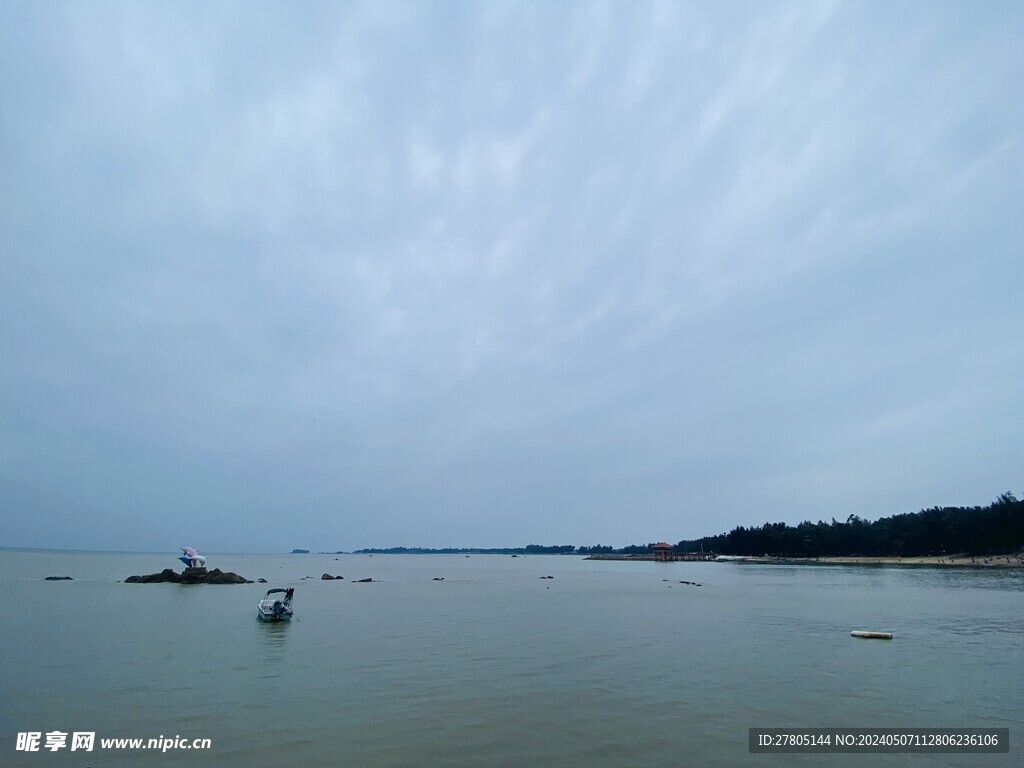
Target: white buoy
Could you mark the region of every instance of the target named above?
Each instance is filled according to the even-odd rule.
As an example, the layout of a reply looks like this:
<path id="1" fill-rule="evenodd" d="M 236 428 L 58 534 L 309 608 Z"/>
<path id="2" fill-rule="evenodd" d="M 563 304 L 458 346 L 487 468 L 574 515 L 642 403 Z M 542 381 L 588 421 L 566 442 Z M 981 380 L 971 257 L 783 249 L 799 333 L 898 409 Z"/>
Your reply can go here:
<path id="1" fill-rule="evenodd" d="M 885 639 L 890 640 L 894 637 L 892 633 L 869 631 L 852 631 L 851 636 L 853 637 L 869 639 Z"/>

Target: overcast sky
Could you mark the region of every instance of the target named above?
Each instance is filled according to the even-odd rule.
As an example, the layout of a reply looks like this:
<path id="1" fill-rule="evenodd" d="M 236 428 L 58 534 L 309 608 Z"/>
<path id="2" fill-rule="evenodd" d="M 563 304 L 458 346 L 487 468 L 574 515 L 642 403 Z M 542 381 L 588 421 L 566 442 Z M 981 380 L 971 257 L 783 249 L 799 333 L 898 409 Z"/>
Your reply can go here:
<path id="1" fill-rule="evenodd" d="M 0 30 L 0 545 L 143 550 L 268 551 L 396 546 L 501 546 L 672 542 L 768 521 L 887 516 L 941 504 L 986 504 L 1004 490 L 1024 491 L 1024 145 L 1024 7 L 1020 3 L 600 2 L 239 3 L 33 2 L 3 2 Z"/>

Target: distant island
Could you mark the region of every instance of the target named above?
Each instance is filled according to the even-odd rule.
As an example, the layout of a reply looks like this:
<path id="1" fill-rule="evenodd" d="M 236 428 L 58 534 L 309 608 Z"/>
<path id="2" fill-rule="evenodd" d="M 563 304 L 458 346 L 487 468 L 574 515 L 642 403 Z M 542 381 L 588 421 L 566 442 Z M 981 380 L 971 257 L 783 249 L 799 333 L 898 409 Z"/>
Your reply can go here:
<path id="1" fill-rule="evenodd" d="M 309 554 L 311 550 L 305 549 L 293 549 L 290 554 Z"/>
<path id="2" fill-rule="evenodd" d="M 939 507 L 868 521 L 854 514 L 845 521 L 806 521 L 794 526 L 781 522 L 755 527 L 740 526 L 727 533 L 679 542 L 671 547 L 676 554 L 711 553 L 727 556 L 748 556 L 778 558 L 921 558 L 957 555 L 970 558 L 1014 553 L 1024 549 L 1024 501 L 1007 491 L 986 507 Z M 462 554 L 525 555 L 536 554 L 628 556 L 653 555 L 654 542 L 617 548 L 606 545 L 579 546 L 569 545 L 544 546 L 535 544 L 514 548 L 444 548 L 400 547 L 360 549 L 353 554 Z"/>

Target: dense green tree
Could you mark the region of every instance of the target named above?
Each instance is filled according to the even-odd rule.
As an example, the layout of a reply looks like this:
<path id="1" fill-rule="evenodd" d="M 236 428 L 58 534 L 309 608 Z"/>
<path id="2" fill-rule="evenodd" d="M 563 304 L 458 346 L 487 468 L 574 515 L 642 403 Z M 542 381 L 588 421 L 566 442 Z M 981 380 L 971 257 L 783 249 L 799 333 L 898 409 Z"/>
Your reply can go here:
<path id="1" fill-rule="evenodd" d="M 880 519 L 872 523 L 852 513 L 843 524 L 832 518 L 831 523 L 805 521 L 794 527 L 781 523 L 766 523 L 758 528 L 737 527 L 727 534 L 680 542 L 674 548 L 680 552 L 717 552 L 722 554 L 806 557 L 837 556 L 914 556 L 952 554 L 979 555 L 1011 552 L 1024 547 L 1024 504 L 1011 492 L 1005 492 L 987 507 L 942 507 Z"/>

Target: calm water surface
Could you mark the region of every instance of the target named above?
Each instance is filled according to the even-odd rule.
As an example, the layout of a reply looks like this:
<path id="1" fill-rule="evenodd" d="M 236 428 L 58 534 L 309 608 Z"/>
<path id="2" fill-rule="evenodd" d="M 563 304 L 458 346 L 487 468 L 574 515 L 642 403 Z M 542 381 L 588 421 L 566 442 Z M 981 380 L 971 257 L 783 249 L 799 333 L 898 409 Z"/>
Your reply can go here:
<path id="1" fill-rule="evenodd" d="M 127 576 L 178 567 L 173 555 L 34 552 L 0 551 L 6 622 L 0 676 L 0 765 L 27 766 L 406 766 L 714 766 L 757 765 L 985 766 L 1023 765 L 1024 575 L 1021 571 L 585 561 L 577 557 L 284 555 L 211 555 L 208 565 L 271 583 L 226 586 L 135 585 L 118 583 Z M 752 755 L 747 753 L 747 728 L 768 727 L 1010 727 L 1009 755 Z M 14 751 L 17 731 L 95 731 L 98 736 L 211 738 L 208 752 L 93 751 L 28 754 Z M 287 626 L 257 622 L 256 603 L 268 586 L 296 586 L 296 620 Z M 853 640 L 851 629 L 892 630 L 893 642 Z M 44 582 L 46 575 L 71 575 L 72 582 Z M 325 570 L 346 581 L 320 581 Z"/>

